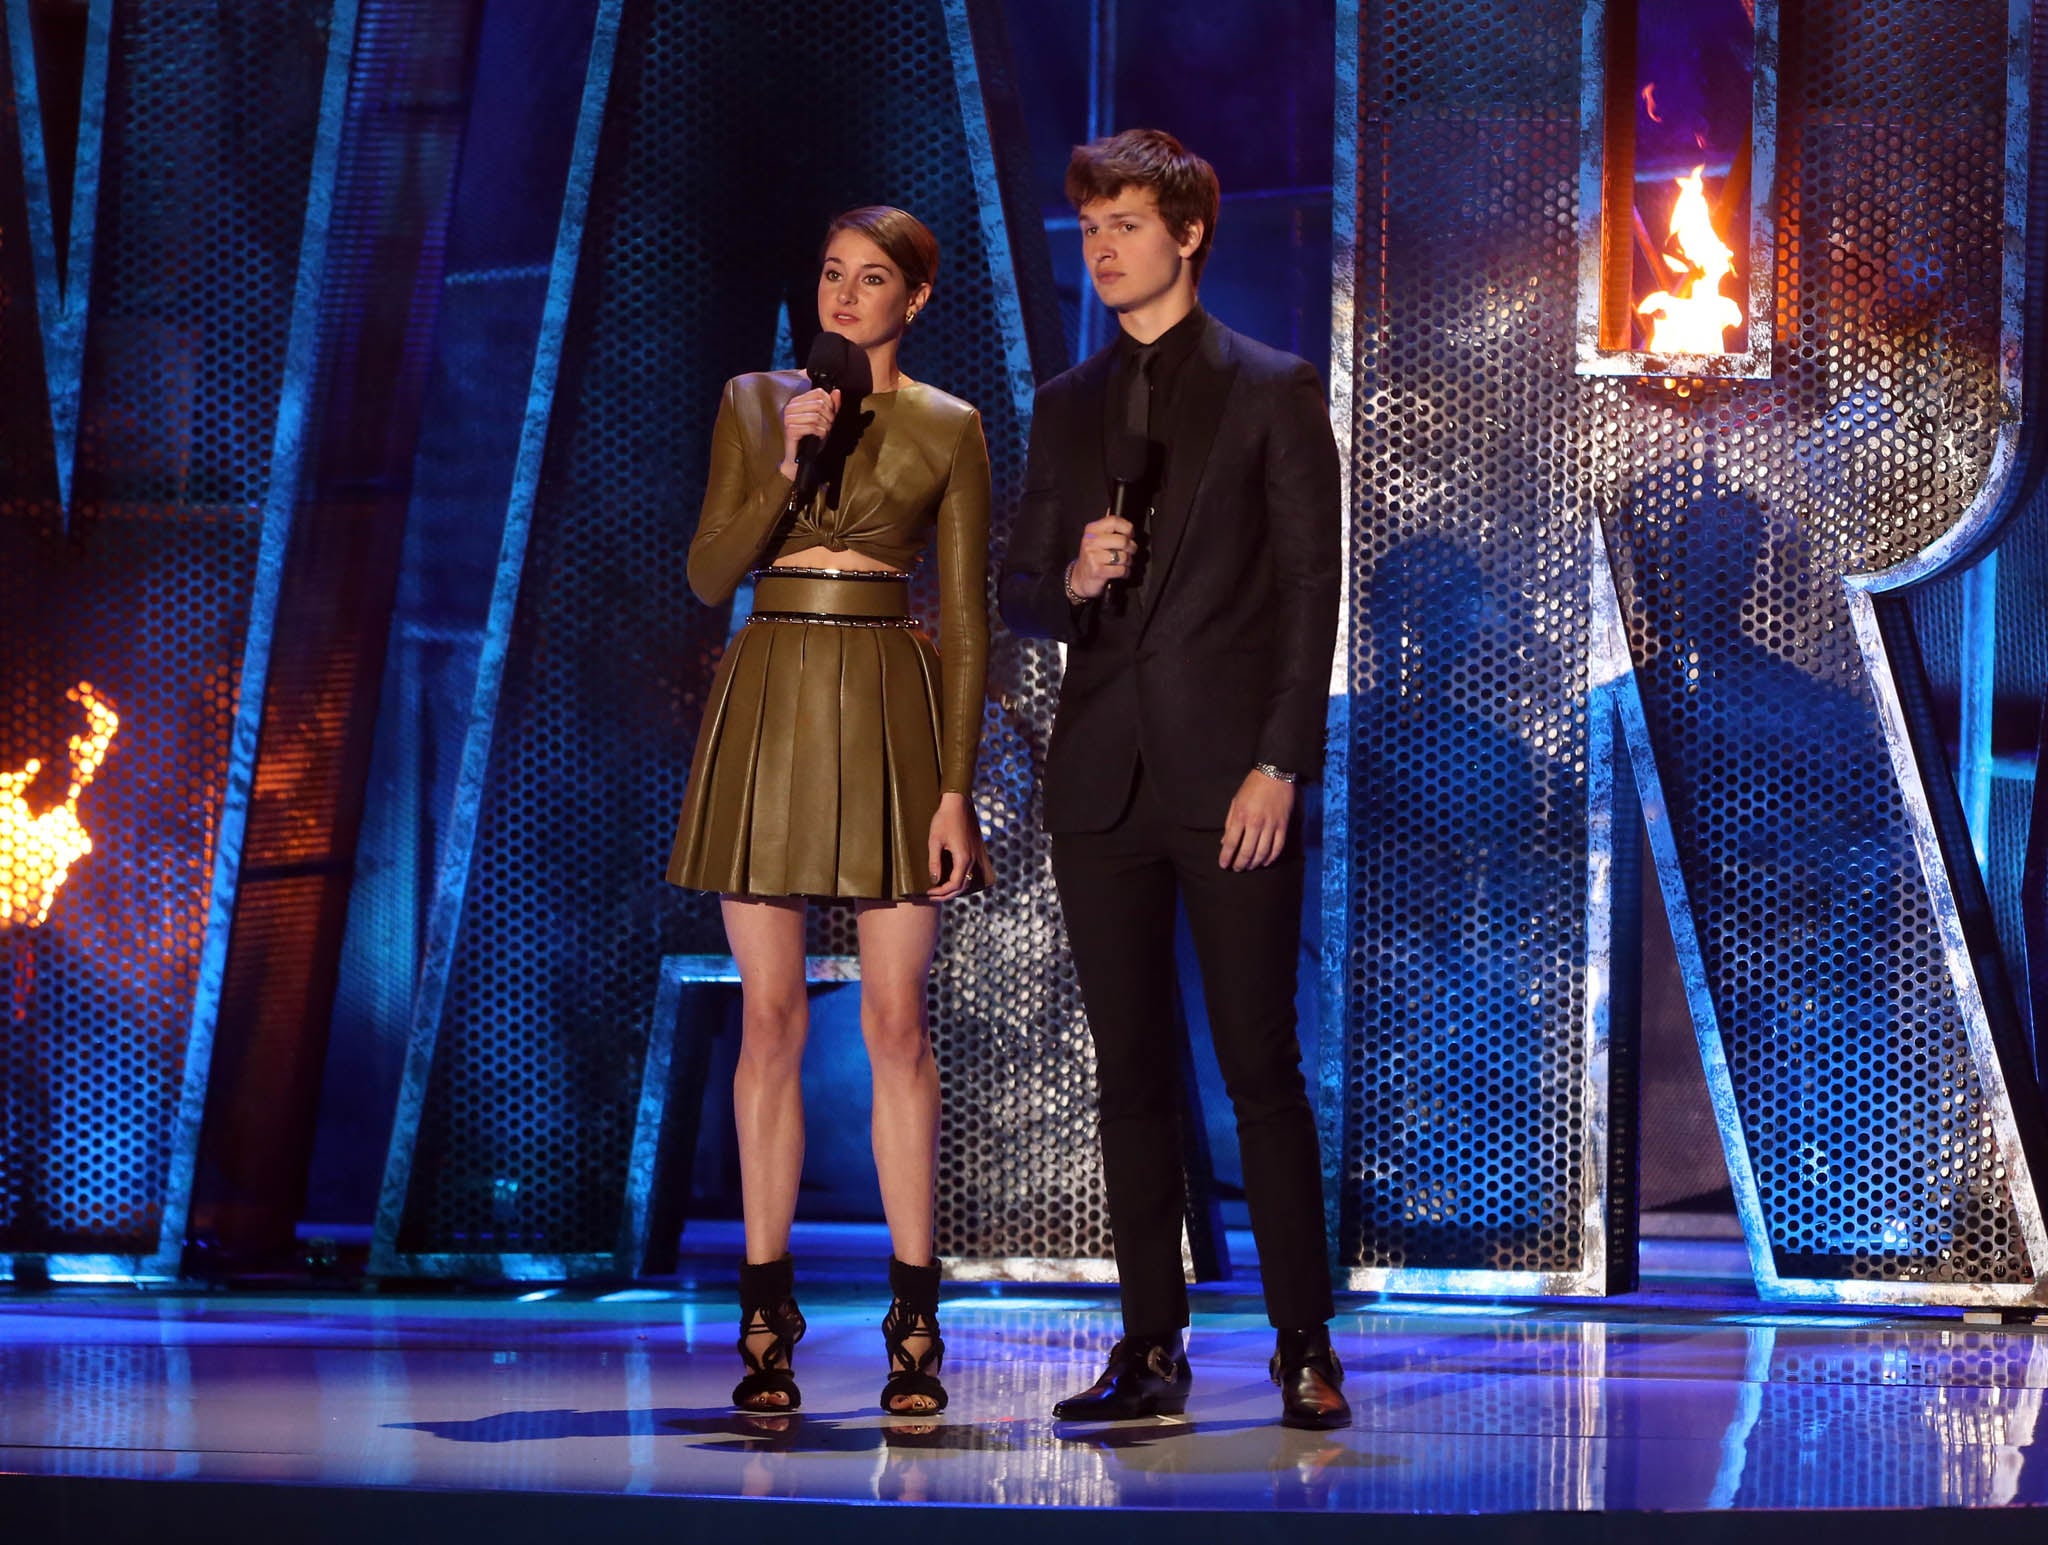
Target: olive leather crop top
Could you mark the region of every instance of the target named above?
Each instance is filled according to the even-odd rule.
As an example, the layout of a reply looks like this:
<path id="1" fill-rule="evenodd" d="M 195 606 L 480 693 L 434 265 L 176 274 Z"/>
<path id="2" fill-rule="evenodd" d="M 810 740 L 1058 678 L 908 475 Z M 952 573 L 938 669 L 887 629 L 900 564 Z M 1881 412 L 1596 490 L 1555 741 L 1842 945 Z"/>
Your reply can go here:
<path id="1" fill-rule="evenodd" d="M 799 371 L 743 374 L 727 383 L 715 424 L 706 493 L 687 561 L 690 587 L 705 604 L 723 604 L 750 570 L 806 549 L 853 550 L 907 573 L 914 566 L 935 528 L 940 599 L 942 791 L 969 793 L 980 735 L 988 643 L 986 587 L 990 493 L 989 463 L 979 417 L 974 407 L 934 388 L 915 382 L 859 399 L 857 421 L 844 410 L 822 455 L 821 487 L 805 507 L 791 510 L 792 482 L 778 471 L 783 449 L 782 406 L 810 383 Z"/>

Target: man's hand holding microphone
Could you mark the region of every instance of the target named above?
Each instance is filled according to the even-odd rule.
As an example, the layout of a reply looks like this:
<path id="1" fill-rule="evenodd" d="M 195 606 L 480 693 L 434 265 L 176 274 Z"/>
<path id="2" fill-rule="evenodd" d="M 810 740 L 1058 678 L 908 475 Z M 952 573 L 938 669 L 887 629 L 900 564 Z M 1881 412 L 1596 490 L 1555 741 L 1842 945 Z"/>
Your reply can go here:
<path id="1" fill-rule="evenodd" d="M 1127 578 L 1138 551 L 1137 533 L 1132 523 L 1112 511 L 1084 528 L 1078 556 L 1069 567 L 1067 579 L 1069 589 L 1074 595 L 1091 600 L 1102 596 L 1112 580 Z"/>
<path id="2" fill-rule="evenodd" d="M 1106 450 L 1106 468 L 1113 490 L 1111 506 L 1102 518 L 1085 526 L 1076 558 L 1067 569 L 1066 584 L 1070 600 L 1091 601 L 1103 595 L 1112 581 L 1128 581 L 1140 555 L 1141 534 L 1126 513 L 1126 501 L 1133 487 L 1146 476 L 1153 448 L 1143 436 L 1128 432 L 1113 436 Z"/>

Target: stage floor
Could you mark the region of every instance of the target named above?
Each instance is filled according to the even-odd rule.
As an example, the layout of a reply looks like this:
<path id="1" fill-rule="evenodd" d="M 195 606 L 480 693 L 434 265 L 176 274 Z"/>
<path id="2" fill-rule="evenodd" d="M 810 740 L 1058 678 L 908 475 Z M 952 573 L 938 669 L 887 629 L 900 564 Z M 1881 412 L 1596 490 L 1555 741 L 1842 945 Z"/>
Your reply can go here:
<path id="1" fill-rule="evenodd" d="M 1316 1435 L 1281 1429 L 1265 1367 L 1272 1340 L 1254 1299 L 1231 1291 L 1202 1293 L 1191 1348 L 1197 1385 L 1186 1417 L 1103 1427 L 1054 1424 L 1049 1405 L 1093 1378 L 1118 1329 L 1111 1294 L 963 1288 L 944 1304 L 951 1409 L 935 1424 L 883 1417 L 874 1405 L 882 1376 L 880 1284 L 842 1279 L 803 1292 L 811 1329 L 797 1357 L 806 1406 L 781 1432 L 730 1412 L 735 1308 L 728 1279 L 668 1293 L 316 1297 L 72 1289 L 0 1298 L 0 1471 L 61 1486 L 76 1524 L 91 1482 L 255 1483 L 341 1491 L 788 1500 L 831 1507 L 916 1500 L 1003 1509 L 1120 1509 L 1204 1519 L 1183 1538 L 1300 1537 L 1330 1523 L 1407 1520 L 1477 1515 L 1784 1514 L 1820 1509 L 1993 1508 L 2048 1502 L 2048 1331 L 1966 1326 L 1955 1318 L 1769 1312 L 1725 1290 L 1589 1306 L 1352 1301 L 1334 1326 L 1358 1420 L 1349 1431 Z"/>

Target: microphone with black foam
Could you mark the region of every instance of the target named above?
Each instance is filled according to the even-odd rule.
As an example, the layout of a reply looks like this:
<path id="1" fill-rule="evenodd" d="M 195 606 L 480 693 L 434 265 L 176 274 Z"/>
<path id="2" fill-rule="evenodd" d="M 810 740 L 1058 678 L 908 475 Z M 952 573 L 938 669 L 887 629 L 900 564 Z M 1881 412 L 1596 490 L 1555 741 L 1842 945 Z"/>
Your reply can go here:
<path id="1" fill-rule="evenodd" d="M 1105 467 L 1112 489 L 1110 512 L 1115 518 L 1129 520 L 1133 526 L 1135 538 L 1143 538 L 1141 511 L 1125 512 L 1131 490 L 1146 479 L 1151 459 L 1151 443 L 1147 437 L 1129 429 L 1111 433 L 1105 451 Z M 1120 580 L 1128 577 L 1131 570 L 1127 569 L 1116 577 Z"/>
<path id="2" fill-rule="evenodd" d="M 838 333 L 820 332 L 813 341 L 807 357 L 806 373 L 812 386 L 827 393 L 840 391 L 842 411 L 871 388 L 871 374 L 866 352 Z M 805 434 L 796 446 L 797 473 L 794 496 L 798 503 L 806 501 L 817 486 L 819 457 L 824 447 L 824 437 Z"/>

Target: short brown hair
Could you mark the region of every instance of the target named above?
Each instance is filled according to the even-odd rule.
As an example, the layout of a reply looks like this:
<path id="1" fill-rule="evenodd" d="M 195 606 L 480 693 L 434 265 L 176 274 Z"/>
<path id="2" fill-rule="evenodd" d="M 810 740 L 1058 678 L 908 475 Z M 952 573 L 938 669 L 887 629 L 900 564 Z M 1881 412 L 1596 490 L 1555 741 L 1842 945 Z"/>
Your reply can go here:
<path id="1" fill-rule="evenodd" d="M 912 291 L 936 281 L 941 252 L 935 236 L 923 222 L 902 209 L 891 206 L 864 206 L 843 212 L 830 222 L 820 247 L 819 260 L 822 264 L 834 237 L 848 229 L 868 238 L 897 266 Z"/>
<path id="2" fill-rule="evenodd" d="M 1165 130 L 1135 128 L 1073 149 L 1065 179 L 1066 196 L 1077 211 L 1086 204 L 1115 196 L 1129 186 L 1153 192 L 1159 211 L 1176 242 L 1184 240 L 1190 227 L 1199 221 L 1204 235 L 1191 259 L 1194 281 L 1198 284 L 1214 238 L 1220 203 L 1220 186 L 1213 167 Z"/>

